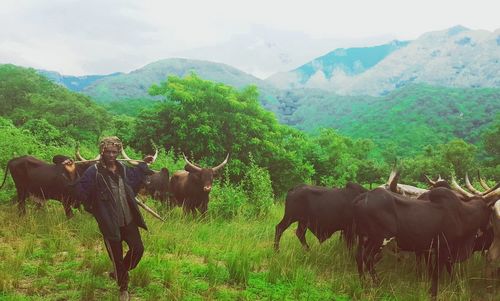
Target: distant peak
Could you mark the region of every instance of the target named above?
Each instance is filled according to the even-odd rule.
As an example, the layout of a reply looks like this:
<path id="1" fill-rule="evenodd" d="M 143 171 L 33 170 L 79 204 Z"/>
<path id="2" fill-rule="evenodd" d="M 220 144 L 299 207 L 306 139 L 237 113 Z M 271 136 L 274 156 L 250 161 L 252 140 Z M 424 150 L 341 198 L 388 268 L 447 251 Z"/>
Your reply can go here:
<path id="1" fill-rule="evenodd" d="M 461 33 L 461 32 L 470 30 L 470 29 L 465 27 L 461 25 L 457 25 L 453 27 L 452 27 L 447 30 L 447 34 L 450 36 L 452 36 Z"/>

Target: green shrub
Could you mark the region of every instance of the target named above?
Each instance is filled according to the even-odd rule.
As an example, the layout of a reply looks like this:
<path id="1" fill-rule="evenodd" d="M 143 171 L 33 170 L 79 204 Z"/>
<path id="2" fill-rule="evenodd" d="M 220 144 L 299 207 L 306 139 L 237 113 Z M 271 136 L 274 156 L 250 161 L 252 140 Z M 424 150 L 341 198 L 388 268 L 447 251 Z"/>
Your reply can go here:
<path id="1" fill-rule="evenodd" d="M 231 184 L 228 182 L 224 182 L 219 184 L 217 182 L 213 187 L 213 189 L 210 195 L 209 210 L 210 214 L 218 218 L 227 219 L 231 219 L 237 216 L 241 211 L 243 204 L 247 203 L 248 199 L 246 194 L 240 185 Z"/>
<path id="2" fill-rule="evenodd" d="M 247 202 L 244 208 L 245 217 L 260 217 L 268 214 L 273 204 L 274 195 L 273 194 L 272 184 L 269 172 L 265 169 L 258 166 L 252 161 L 247 173 L 244 177 L 242 183 L 243 190 L 246 194 L 247 198 Z"/>

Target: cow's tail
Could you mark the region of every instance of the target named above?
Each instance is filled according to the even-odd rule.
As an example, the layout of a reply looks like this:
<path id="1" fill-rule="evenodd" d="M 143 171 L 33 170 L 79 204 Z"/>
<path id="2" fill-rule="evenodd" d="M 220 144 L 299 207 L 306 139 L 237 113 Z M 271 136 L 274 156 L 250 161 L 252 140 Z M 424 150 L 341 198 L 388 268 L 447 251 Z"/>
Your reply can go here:
<path id="1" fill-rule="evenodd" d="M 5 184 L 7 175 L 9 171 L 9 163 L 11 162 L 9 162 L 6 167 L 5 170 L 4 178 L 2 184 L 0 185 L 0 189 L 3 188 L 4 184 Z"/>

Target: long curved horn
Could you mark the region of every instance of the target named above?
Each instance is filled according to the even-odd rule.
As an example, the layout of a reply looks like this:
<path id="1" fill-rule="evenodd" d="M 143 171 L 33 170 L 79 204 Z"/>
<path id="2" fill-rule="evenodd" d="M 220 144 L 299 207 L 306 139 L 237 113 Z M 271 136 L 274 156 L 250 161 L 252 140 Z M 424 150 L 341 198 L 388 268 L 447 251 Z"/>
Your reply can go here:
<path id="1" fill-rule="evenodd" d="M 81 155 L 79 151 L 79 148 L 77 148 L 75 152 L 75 157 L 80 161 L 74 161 L 75 164 L 87 163 L 99 161 L 101 157 L 101 155 L 99 154 L 93 159 L 90 160 L 86 159 L 82 156 Z"/>
<path id="2" fill-rule="evenodd" d="M 395 171 L 397 170 L 393 168 L 389 177 L 387 184 L 388 189 L 393 192 L 398 193 L 398 188 L 399 172 Z"/>
<path id="3" fill-rule="evenodd" d="M 500 198 L 500 188 L 498 188 L 494 190 L 483 196 L 484 199 L 490 201 L 487 203 L 491 203 L 491 204 L 499 200 Z M 495 186 L 500 186 L 500 183 Z"/>
<path id="4" fill-rule="evenodd" d="M 470 182 L 467 171 L 465 174 L 465 184 L 467 188 L 470 191 L 475 194 L 477 194 L 481 195 L 483 193 L 474 188 Z"/>
<path id="5" fill-rule="evenodd" d="M 455 176 L 452 176 L 451 185 L 452 188 L 456 191 L 467 197 L 471 198 L 475 196 L 469 192 L 468 192 L 461 187 L 459 186 L 454 177 Z"/>
<path id="6" fill-rule="evenodd" d="M 86 161 L 86 159 L 82 157 L 80 153 L 79 148 L 76 148 L 75 152 L 75 156 L 78 160 L 85 161 Z"/>
<path id="7" fill-rule="evenodd" d="M 424 174 L 424 177 L 428 183 L 429 184 L 432 186 L 433 186 L 437 183 L 435 181 L 431 180 L 428 176 Z"/>
<path id="8" fill-rule="evenodd" d="M 121 151 L 121 153 L 125 160 L 123 161 L 126 161 L 133 165 L 137 165 L 141 162 L 144 162 L 140 160 L 135 160 L 128 157 L 128 156 L 125 152 L 124 148 L 122 146 Z"/>
<path id="9" fill-rule="evenodd" d="M 493 187 L 482 193 L 483 196 L 489 195 L 492 192 L 496 190 L 498 190 L 499 187 L 500 189 L 500 182 L 498 183 Z"/>
<path id="10" fill-rule="evenodd" d="M 190 162 L 187 158 L 183 152 L 183 156 L 186 163 L 187 164 L 193 169 L 197 171 L 200 171 L 203 170 L 199 167 Z"/>
<path id="11" fill-rule="evenodd" d="M 480 185 L 485 189 L 489 190 L 490 188 L 484 181 L 481 177 L 479 168 L 478 170 L 478 177 Z"/>
<path id="12" fill-rule="evenodd" d="M 153 155 L 153 159 L 151 163 L 150 164 L 154 163 L 156 161 L 158 154 L 158 149 L 155 145 L 155 154 Z"/>
<path id="13" fill-rule="evenodd" d="M 394 181 L 394 177 L 395 178 L 397 173 L 395 169 L 393 168 L 386 183 L 387 186 L 391 186 L 389 185 Z"/>
<path id="14" fill-rule="evenodd" d="M 229 157 L 229 153 L 228 153 L 225 159 L 222 163 L 217 166 L 212 168 L 213 172 L 216 172 L 224 166 L 227 162 Z"/>

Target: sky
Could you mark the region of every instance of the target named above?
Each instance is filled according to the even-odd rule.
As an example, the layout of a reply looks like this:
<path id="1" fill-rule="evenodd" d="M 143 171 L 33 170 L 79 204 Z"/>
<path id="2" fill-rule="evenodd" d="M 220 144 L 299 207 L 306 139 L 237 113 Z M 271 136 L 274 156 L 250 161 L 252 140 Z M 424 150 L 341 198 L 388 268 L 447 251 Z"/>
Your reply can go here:
<path id="1" fill-rule="evenodd" d="M 338 45 L 332 42 L 331 47 L 347 47 L 348 41 L 355 41 L 356 46 L 369 46 L 393 39 L 412 40 L 429 31 L 443 30 L 458 25 L 473 29 L 493 31 L 500 28 L 500 1 L 480 0 L 471 1 L 433 0 L 406 1 L 402 0 L 346 0 L 342 1 L 330 0 L 254 0 L 250 1 L 226 0 L 195 1 L 191 0 L 139 0 L 84 0 L 0 0 L 0 63 L 8 63 L 40 69 L 52 70 L 67 75 L 107 74 L 115 72 L 129 72 L 157 60 L 173 57 L 199 58 L 200 54 L 192 49 L 215 49 L 222 44 L 238 41 L 237 36 L 251 35 L 256 27 L 282 34 L 302 34 L 310 39 L 338 41 Z M 301 49 L 283 44 L 281 51 L 292 53 Z M 285 67 L 281 65 L 273 65 L 261 74 L 287 70 L 271 70 Z M 251 52 L 241 52 L 248 56 Z"/>

